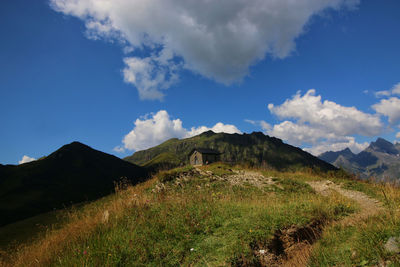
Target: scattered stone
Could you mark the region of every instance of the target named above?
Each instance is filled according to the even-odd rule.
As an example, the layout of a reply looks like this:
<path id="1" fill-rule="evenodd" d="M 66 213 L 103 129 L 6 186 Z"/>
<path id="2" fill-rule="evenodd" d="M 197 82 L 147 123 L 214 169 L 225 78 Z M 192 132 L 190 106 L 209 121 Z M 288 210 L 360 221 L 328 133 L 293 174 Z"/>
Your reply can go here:
<path id="1" fill-rule="evenodd" d="M 398 237 L 390 237 L 386 243 L 385 243 L 384 247 L 388 252 L 395 253 L 400 253 L 400 238 Z"/>
<path id="2" fill-rule="evenodd" d="M 358 258 L 358 253 L 357 252 L 353 250 L 351 254 L 351 259 L 354 260 Z"/>

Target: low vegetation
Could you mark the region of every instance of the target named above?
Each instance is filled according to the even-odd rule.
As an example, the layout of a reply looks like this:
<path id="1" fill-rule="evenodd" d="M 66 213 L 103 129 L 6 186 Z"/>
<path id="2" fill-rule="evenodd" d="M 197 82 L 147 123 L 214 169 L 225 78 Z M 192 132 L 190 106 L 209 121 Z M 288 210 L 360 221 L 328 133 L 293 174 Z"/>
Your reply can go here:
<path id="1" fill-rule="evenodd" d="M 63 228 L 49 230 L 34 242 L 23 244 L 3 252 L 2 266 L 53 266 L 140 266 L 145 265 L 158 266 L 187 265 L 209 266 L 244 265 L 248 266 L 278 264 L 288 258 L 281 248 L 289 245 L 282 241 L 284 236 L 304 241 L 313 245 L 309 252 L 297 255 L 309 255 L 304 259 L 310 266 L 357 265 L 374 265 L 382 263 L 393 264 L 400 261 L 399 255 L 384 250 L 384 243 L 392 236 L 400 236 L 400 190 L 388 185 L 372 184 L 344 179 L 343 173 L 317 174 L 309 170 L 288 172 L 260 171 L 216 163 L 198 168 L 189 166 L 161 172 L 146 182 L 133 186 L 120 186 L 115 194 L 74 210 L 68 210 Z M 339 224 L 340 220 L 358 212 L 360 208 L 357 202 L 338 193 L 334 193 L 324 196 L 315 192 L 308 182 L 328 179 L 349 189 L 361 191 L 382 201 L 384 208 L 381 214 L 364 220 L 357 226 Z M 297 253 L 310 248 L 298 246 Z M 250 173 L 253 178 L 238 180 Z M 315 232 L 312 236 L 304 237 L 308 232 Z"/>

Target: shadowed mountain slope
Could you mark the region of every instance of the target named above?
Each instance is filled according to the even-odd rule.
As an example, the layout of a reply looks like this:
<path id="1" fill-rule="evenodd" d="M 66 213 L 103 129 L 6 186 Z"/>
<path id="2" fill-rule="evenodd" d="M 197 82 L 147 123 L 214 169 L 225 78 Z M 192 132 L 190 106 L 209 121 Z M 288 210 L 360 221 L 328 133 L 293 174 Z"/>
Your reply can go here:
<path id="1" fill-rule="evenodd" d="M 97 199 L 114 191 L 114 181 L 118 181 L 122 177 L 126 177 L 133 185 L 144 180 L 147 175 L 145 169 L 108 154 L 98 151 L 78 142 L 74 142 L 62 147 L 45 158 L 20 165 L 0 165 L 0 226 L 45 212 L 83 201 Z"/>
<path id="2" fill-rule="evenodd" d="M 147 165 L 161 154 L 166 155 L 170 155 L 170 158 L 179 159 L 181 165 L 189 163 L 189 154 L 192 149 L 196 148 L 206 148 L 218 150 L 221 154 L 221 160 L 225 162 L 238 163 L 244 163 L 252 166 L 265 167 L 271 167 L 280 170 L 287 170 L 308 167 L 323 170 L 334 170 L 335 167 L 315 157 L 299 148 L 284 143 L 279 139 L 265 135 L 260 132 L 254 132 L 251 134 L 237 134 L 215 133 L 211 131 L 207 131 L 197 136 L 181 140 L 174 138 L 152 148 L 145 150 L 136 152 L 131 156 L 124 158 L 128 161 L 140 165 Z"/>
<path id="3" fill-rule="evenodd" d="M 331 151 L 326 152 L 320 155 L 319 158 L 327 162 L 334 162 L 339 156 L 343 156 L 345 159 L 349 159 L 355 156 L 355 154 L 348 148 L 345 149 L 340 151 L 335 152 Z"/>

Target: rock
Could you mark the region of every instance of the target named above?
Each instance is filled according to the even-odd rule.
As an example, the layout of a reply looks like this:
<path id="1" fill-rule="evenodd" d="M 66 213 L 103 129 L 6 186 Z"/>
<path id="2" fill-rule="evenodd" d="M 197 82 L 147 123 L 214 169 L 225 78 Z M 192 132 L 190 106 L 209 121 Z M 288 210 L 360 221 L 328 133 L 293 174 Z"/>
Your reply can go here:
<path id="1" fill-rule="evenodd" d="M 351 254 L 351 258 L 352 260 L 356 260 L 358 258 L 358 254 L 357 251 L 353 250 Z"/>
<path id="2" fill-rule="evenodd" d="M 385 243 L 384 247 L 388 252 L 395 253 L 400 253 L 400 238 L 398 237 L 390 237 L 386 243 Z"/>
<path id="3" fill-rule="evenodd" d="M 103 223 L 107 223 L 109 218 L 109 214 L 108 210 L 105 210 L 103 214 L 102 221 Z"/>

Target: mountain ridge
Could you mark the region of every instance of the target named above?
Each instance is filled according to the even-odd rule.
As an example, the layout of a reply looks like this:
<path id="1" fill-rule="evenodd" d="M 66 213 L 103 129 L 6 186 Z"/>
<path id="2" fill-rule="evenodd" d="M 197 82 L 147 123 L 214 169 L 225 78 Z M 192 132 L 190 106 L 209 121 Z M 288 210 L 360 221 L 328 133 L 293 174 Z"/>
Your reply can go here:
<path id="1" fill-rule="evenodd" d="M 271 137 L 260 132 L 247 133 L 241 134 L 214 133 L 213 131 L 208 131 L 199 135 L 184 139 L 170 139 L 157 146 L 144 150 L 135 152 L 134 154 L 123 159 L 138 165 L 144 165 L 162 153 L 168 153 L 172 156 L 178 158 L 182 165 L 189 163 L 189 152 L 195 148 L 208 148 L 217 150 L 222 152 L 220 161 L 234 163 L 243 163 L 252 166 L 256 166 L 268 168 L 271 167 L 279 170 L 288 169 L 294 169 L 303 167 L 318 168 L 322 170 L 335 170 L 336 168 L 330 164 L 323 161 L 299 148 L 283 143 L 281 139 Z"/>
<path id="2" fill-rule="evenodd" d="M 383 179 L 396 180 L 400 178 L 400 144 L 394 144 L 384 139 L 379 137 L 375 142 L 371 142 L 367 148 L 357 154 L 351 154 L 344 152 L 349 150 L 348 148 L 336 152 L 330 151 L 320 154 L 319 158 L 328 162 L 339 168 L 341 168 L 358 175 L 362 178 L 366 179 L 367 178 L 374 177 L 382 180 Z"/>
<path id="3" fill-rule="evenodd" d="M 71 204 L 94 199 L 104 196 L 114 191 L 114 181 L 118 181 L 122 177 L 126 177 L 133 185 L 147 178 L 147 171 L 143 168 L 92 148 L 79 142 L 73 142 L 60 148 L 42 159 L 18 165 L 1 165 L 0 170 L 0 211 L 1 215 L 0 226 L 9 223 L 55 209 L 62 208 Z"/>

